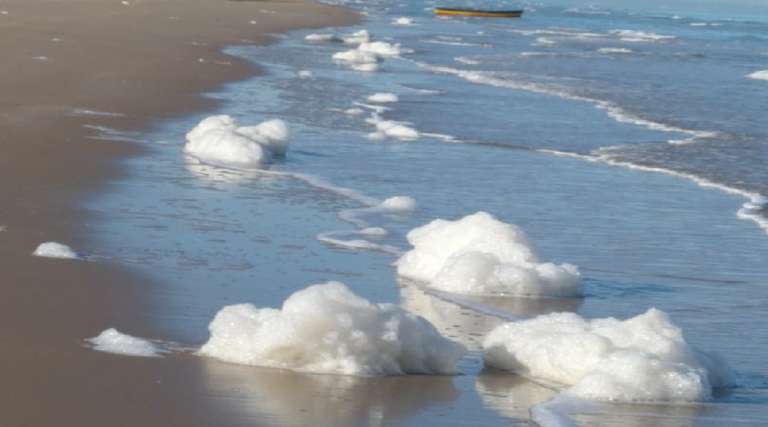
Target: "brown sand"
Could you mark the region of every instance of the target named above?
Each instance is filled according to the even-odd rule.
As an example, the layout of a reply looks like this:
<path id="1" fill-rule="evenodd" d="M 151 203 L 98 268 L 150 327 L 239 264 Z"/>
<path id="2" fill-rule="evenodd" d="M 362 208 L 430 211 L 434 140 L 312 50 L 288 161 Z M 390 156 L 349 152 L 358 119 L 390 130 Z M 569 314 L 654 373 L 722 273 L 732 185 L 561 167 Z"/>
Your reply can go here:
<path id="1" fill-rule="evenodd" d="M 133 333 L 151 332 L 141 315 L 151 285 L 117 267 L 91 262 L 54 260 L 29 256 L 39 242 L 55 240 L 77 247 L 87 230 L 88 213 L 79 206 L 84 198 L 104 188 L 106 180 L 120 175 L 118 159 L 141 153 L 139 146 L 123 143 L 105 143 L 88 138 L 96 133 L 82 126 L 87 123 L 134 131 L 169 117 L 212 106 L 198 93 L 256 72 L 248 63 L 219 53 L 222 45 L 267 42 L 264 34 L 296 28 L 346 24 L 356 21 L 356 15 L 340 9 L 294 1 L 147 0 L 0 0 L 0 303 L 0 426 L 206 426 L 271 424 L 268 420 L 241 419 L 214 403 L 206 378 L 206 362 L 192 356 L 151 359 L 111 356 L 82 348 L 83 340 L 114 324 Z M 79 116 L 71 113 L 75 108 L 118 113 L 122 116 Z"/>

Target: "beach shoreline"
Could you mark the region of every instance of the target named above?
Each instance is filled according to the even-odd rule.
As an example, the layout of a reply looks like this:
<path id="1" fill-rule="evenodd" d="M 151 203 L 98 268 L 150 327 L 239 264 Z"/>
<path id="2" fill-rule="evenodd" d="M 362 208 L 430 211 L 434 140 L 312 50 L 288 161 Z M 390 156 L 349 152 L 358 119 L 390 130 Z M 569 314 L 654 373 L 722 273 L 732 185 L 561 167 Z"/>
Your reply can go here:
<path id="1" fill-rule="evenodd" d="M 193 0 L 71 1 L 65 2 L 8 0 L 0 3 L 0 41 L 5 57 L 0 69 L 0 125 L 3 129 L 0 168 L 0 290 L 3 350 L 0 355 L 5 380 L 1 396 L 7 404 L 0 418 L 3 425 L 32 426 L 55 425 L 230 425 L 229 414 L 213 406 L 204 381 L 204 361 L 183 354 L 166 359 L 120 358 L 83 348 L 83 340 L 111 326 L 152 337 L 152 321 L 141 315 L 150 283 L 125 268 L 103 262 L 46 259 L 30 256 L 37 245 L 47 241 L 63 242 L 88 255 L 89 223 L 98 214 L 83 208 L 83 201 L 102 191 L 109 191 L 109 182 L 125 175 L 121 160 L 145 153 L 140 144 L 100 139 L 114 129 L 120 135 L 140 135 L 141 131 L 171 118 L 214 107 L 217 102 L 201 95 L 227 82 L 248 78 L 258 72 L 251 63 L 222 53 L 225 46 L 268 43 L 270 34 L 299 29 L 353 24 L 359 17 L 352 11 L 312 3 Z"/>

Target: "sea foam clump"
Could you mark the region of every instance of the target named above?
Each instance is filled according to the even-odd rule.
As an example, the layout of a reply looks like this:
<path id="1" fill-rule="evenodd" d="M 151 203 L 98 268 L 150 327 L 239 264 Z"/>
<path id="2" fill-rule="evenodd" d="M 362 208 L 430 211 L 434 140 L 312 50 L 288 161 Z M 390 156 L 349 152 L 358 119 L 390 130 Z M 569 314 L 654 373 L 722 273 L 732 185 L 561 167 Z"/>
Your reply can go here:
<path id="1" fill-rule="evenodd" d="M 284 302 L 282 309 L 258 308 L 250 304 L 242 304 L 225 307 L 216 315 L 209 327 L 211 338 L 200 350 L 200 354 L 234 363 L 288 369 L 296 371 L 364 376 L 414 374 L 449 374 L 454 372 L 456 362 L 465 352 L 464 347 L 441 336 L 429 322 L 392 304 L 374 304 L 354 294 L 342 283 L 330 282 L 311 286 L 292 295 Z"/>
<path id="2" fill-rule="evenodd" d="M 583 295 L 578 267 L 570 264 L 541 263 L 523 231 L 514 225 L 503 223 L 486 212 L 479 212 L 455 221 L 439 219 L 409 232 L 407 238 L 414 248 L 396 261 L 397 273 L 402 277 L 426 283 L 435 288 L 455 293 L 474 294 L 507 294 L 521 296 L 573 297 Z"/>
<path id="3" fill-rule="evenodd" d="M 723 361 L 698 351 L 687 344 L 680 329 L 672 323 L 665 313 L 656 309 L 651 309 L 645 313 L 623 321 L 612 318 L 587 320 L 573 313 L 556 313 L 522 321 L 503 324 L 489 333 L 483 343 L 486 364 L 548 383 L 560 384 L 568 387 L 564 394 L 592 400 L 622 402 L 685 402 L 705 400 L 711 397 L 713 387 L 728 386 L 731 382 L 731 373 Z"/>
<path id="4" fill-rule="evenodd" d="M 104 331 L 97 336 L 86 340 L 90 344 L 92 345 L 94 350 L 111 353 L 126 355 L 148 357 L 158 357 L 161 353 L 160 349 L 151 342 L 144 339 L 131 336 L 120 332 L 113 328 Z"/>
<path id="5" fill-rule="evenodd" d="M 394 25 L 407 26 L 411 26 L 415 24 L 415 22 L 413 18 L 409 17 L 400 17 L 393 19 L 392 24 Z"/>
<path id="6" fill-rule="evenodd" d="M 768 70 L 760 70 L 762 71 L 757 71 L 747 75 L 748 78 L 760 80 L 768 80 Z"/>
<path id="7" fill-rule="evenodd" d="M 45 242 L 38 246 L 33 253 L 34 256 L 51 258 L 66 259 L 79 259 L 78 253 L 68 246 L 57 242 Z"/>
<path id="8" fill-rule="evenodd" d="M 376 93 L 371 95 L 367 98 L 369 102 L 380 103 L 393 103 L 398 102 L 399 98 L 396 94 L 390 93 Z"/>
<path id="9" fill-rule="evenodd" d="M 221 166 L 256 167 L 269 162 L 273 156 L 279 157 L 285 155 L 288 145 L 288 131 L 284 121 L 277 119 L 269 120 L 255 126 L 239 126 L 235 119 L 227 115 L 216 115 L 204 119 L 186 135 L 187 143 L 184 148 L 186 152 L 203 162 Z"/>
<path id="10" fill-rule="evenodd" d="M 389 137 L 405 141 L 412 141 L 418 139 L 420 135 L 419 131 L 411 127 L 411 123 L 381 119 L 377 114 L 367 119 L 366 122 L 375 126 L 377 131 L 369 134 L 368 137 L 375 140 L 382 139 Z"/>

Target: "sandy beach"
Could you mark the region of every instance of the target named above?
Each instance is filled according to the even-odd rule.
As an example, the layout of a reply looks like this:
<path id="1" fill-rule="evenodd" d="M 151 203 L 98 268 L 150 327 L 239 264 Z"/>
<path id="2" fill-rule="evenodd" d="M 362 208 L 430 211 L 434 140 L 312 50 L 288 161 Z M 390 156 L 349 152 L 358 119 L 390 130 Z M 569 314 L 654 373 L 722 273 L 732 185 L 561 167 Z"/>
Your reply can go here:
<path id="1" fill-rule="evenodd" d="M 136 145 L 95 140 L 98 125 L 122 131 L 137 131 L 169 118 L 211 107 L 213 102 L 199 95 L 223 83 L 256 74 L 252 65 L 220 53 L 223 46 L 269 42 L 267 34 L 295 29 L 347 24 L 356 21 L 357 15 L 341 9 L 295 1 L 274 2 L 195 0 L 153 0 L 107 1 L 3 0 L 0 4 L 0 94 L 0 263 L 0 329 L 2 378 L 0 424 L 9 426 L 184 425 L 238 425 L 213 406 L 202 378 L 204 369 L 199 358 L 149 359 L 119 358 L 82 348 L 83 339 L 97 334 L 109 324 L 150 335 L 152 328 L 140 315 L 150 283 L 119 268 L 103 263 L 53 260 L 29 256 L 39 243 L 59 240 L 76 248 L 88 232 L 90 214 L 81 207 L 81 200 L 106 189 L 105 182 L 121 175 L 120 160 L 141 153 Z"/>

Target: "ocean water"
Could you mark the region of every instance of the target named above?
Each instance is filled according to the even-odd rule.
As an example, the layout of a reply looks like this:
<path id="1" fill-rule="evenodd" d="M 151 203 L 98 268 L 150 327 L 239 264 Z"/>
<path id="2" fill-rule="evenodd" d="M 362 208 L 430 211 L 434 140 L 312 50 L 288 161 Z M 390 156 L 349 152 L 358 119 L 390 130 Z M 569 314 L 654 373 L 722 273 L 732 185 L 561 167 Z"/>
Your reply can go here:
<path id="1" fill-rule="evenodd" d="M 331 60 L 334 54 L 354 47 L 334 42 L 308 42 L 304 31 L 278 37 L 272 46 L 230 48 L 230 53 L 258 62 L 266 75 L 225 87 L 209 95 L 222 101 L 220 111 L 169 122 L 140 137 L 149 154 L 126 162 L 131 174 L 88 203 L 93 213 L 91 258 L 127 265 L 153 279 L 145 315 L 155 321 L 162 336 L 149 337 L 195 347 L 206 341 L 208 323 L 223 305 L 244 302 L 277 308 L 288 295 L 311 284 L 339 280 L 370 301 L 395 303 L 428 319 L 446 335 L 465 344 L 471 351 L 459 364 L 459 376 L 374 379 L 296 374 L 210 362 L 204 366 L 212 391 L 242 419 L 268 420 L 277 425 L 453 425 L 531 425 L 529 407 L 552 398 L 558 392 L 517 376 L 483 368 L 478 344 L 489 330 L 504 321 L 569 310 L 588 318 L 635 316 L 654 306 L 668 313 L 692 345 L 722 355 L 736 373 L 736 386 L 718 391 L 710 402 L 686 405 L 594 405 L 575 408 L 569 418 L 579 426 L 703 426 L 768 424 L 768 323 L 763 312 L 768 300 L 768 230 L 764 195 L 768 195 L 768 124 L 765 120 L 768 81 L 747 77 L 768 67 L 768 24 L 758 16 L 684 11 L 644 13 L 597 8 L 526 5 L 525 17 L 513 20 L 441 19 L 431 16 L 432 2 L 379 1 L 342 2 L 367 14 L 360 27 L 323 31 L 343 35 L 366 28 L 375 40 L 400 45 L 401 56 L 383 58 L 375 72 L 357 71 Z M 392 251 L 408 249 L 405 233 L 436 218 L 455 218 L 483 210 L 525 230 L 543 259 L 579 265 L 585 282 L 584 299 L 479 298 L 435 293 L 396 279 Z M 213 113 L 230 114 L 246 125 L 280 117 L 291 131 L 289 154 L 260 171 L 212 167 L 184 155 L 184 134 L 202 118 Z M 359 217 L 389 233 L 382 237 L 359 236 L 344 214 L 401 194 L 416 199 L 414 212 L 369 212 Z M 420 133 L 417 139 L 371 138 L 377 127 L 370 119 L 401 121 Z M 398 101 L 374 109 L 366 98 L 375 93 L 396 93 Z M 365 249 L 348 242 L 363 238 L 372 245 Z M 412 26 L 392 23 L 398 17 L 411 17 Z M 516 6 L 496 1 L 498 9 Z"/>

